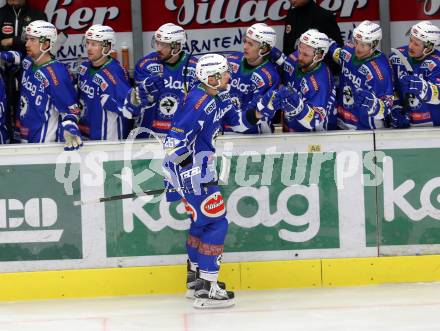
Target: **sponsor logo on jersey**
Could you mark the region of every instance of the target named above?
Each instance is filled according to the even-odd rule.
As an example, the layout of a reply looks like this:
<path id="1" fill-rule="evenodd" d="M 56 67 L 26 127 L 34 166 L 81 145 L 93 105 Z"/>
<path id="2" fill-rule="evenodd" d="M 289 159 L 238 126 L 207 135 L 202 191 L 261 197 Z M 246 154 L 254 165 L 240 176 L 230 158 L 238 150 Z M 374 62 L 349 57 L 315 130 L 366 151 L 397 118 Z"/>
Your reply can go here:
<path id="1" fill-rule="evenodd" d="M 434 62 L 436 61 L 430 60 L 426 60 L 422 63 L 421 68 L 426 68 L 430 70 L 428 71 L 433 71 L 433 69 L 438 65 Z"/>
<path id="2" fill-rule="evenodd" d="M 308 93 L 309 92 L 309 88 L 307 83 L 307 79 L 306 78 L 302 78 L 304 79 L 301 79 L 300 84 L 302 94 L 304 94 L 304 95 Z M 294 87 L 293 85 L 292 87 Z"/>
<path id="3" fill-rule="evenodd" d="M 79 69 L 78 70 L 78 71 L 80 75 L 84 75 L 87 71 L 87 67 L 84 65 L 80 65 Z"/>
<path id="4" fill-rule="evenodd" d="M 169 130 L 171 127 L 171 123 L 170 121 L 154 120 L 153 119 L 152 127 L 156 129 L 163 130 Z M 174 130 L 175 128 L 174 129 L 173 127 L 173 131 L 178 131 L 176 130 Z"/>
<path id="5" fill-rule="evenodd" d="M 209 94 L 204 94 L 197 102 L 194 107 L 197 111 L 198 110 L 206 99 L 207 99 L 208 95 Z"/>
<path id="6" fill-rule="evenodd" d="M 43 85 L 46 89 L 49 85 L 49 82 L 45 75 L 39 70 L 34 73 L 36 79 L 43 84 Z"/>
<path id="7" fill-rule="evenodd" d="M 368 67 L 365 64 L 361 66 L 358 71 L 363 75 L 365 76 L 367 81 L 369 81 L 373 79 L 373 77 L 372 73 Z"/>
<path id="8" fill-rule="evenodd" d="M 87 82 L 86 80 L 80 80 L 79 83 L 79 87 L 81 92 L 82 92 L 90 99 L 94 99 L 95 97 L 95 90 L 94 86 L 90 86 Z M 92 79 L 95 84 L 100 84 L 96 82 L 95 83 L 96 76 Z"/>
<path id="9" fill-rule="evenodd" d="M 312 74 L 310 77 L 310 80 L 316 92 L 317 91 L 319 90 L 318 84 L 314 76 Z"/>
<path id="10" fill-rule="evenodd" d="M 352 56 L 353 55 L 349 52 L 343 49 L 340 52 L 340 58 L 345 62 L 351 61 L 350 60 Z"/>
<path id="11" fill-rule="evenodd" d="M 262 88 L 265 84 L 264 80 L 259 74 L 255 73 L 253 73 L 251 77 L 251 82 L 258 88 Z"/>
<path id="12" fill-rule="evenodd" d="M 95 74 L 92 81 L 97 85 L 99 86 L 102 91 L 106 91 L 108 87 L 108 84 L 102 76 L 98 74 Z M 95 91 L 91 92 L 94 93 L 94 92 Z"/>
<path id="13" fill-rule="evenodd" d="M 290 62 L 286 61 L 285 61 L 283 66 L 283 70 L 288 73 L 289 76 L 292 76 L 294 72 L 295 68 L 294 67 Z"/>
<path id="14" fill-rule="evenodd" d="M 360 88 L 361 84 L 361 78 L 353 74 L 348 68 L 344 67 L 343 66 L 342 73 L 346 79 L 347 78 L 350 81 L 358 88 Z"/>
<path id="15" fill-rule="evenodd" d="M 107 76 L 114 85 L 117 85 L 117 82 L 114 76 L 110 72 L 106 67 L 104 70 L 103 68 L 103 73 Z"/>
<path id="16" fill-rule="evenodd" d="M 32 96 L 35 96 L 37 91 L 37 87 L 32 81 L 30 78 L 30 76 L 24 74 L 22 78 L 22 87 L 29 91 Z"/>
<path id="17" fill-rule="evenodd" d="M 250 84 L 241 83 L 241 78 L 233 78 L 230 83 L 231 87 L 232 87 L 236 89 L 243 94 L 247 94 L 249 90 Z"/>
<path id="18" fill-rule="evenodd" d="M 22 64 L 24 69 L 26 70 L 30 68 L 32 66 L 32 62 L 28 59 L 24 59 L 26 60 L 23 60 Z"/>
<path id="19" fill-rule="evenodd" d="M 234 73 L 238 73 L 239 69 L 240 68 L 238 64 L 233 62 L 230 62 L 229 64 L 230 70 Z"/>
<path id="20" fill-rule="evenodd" d="M 376 74 L 379 79 L 380 80 L 384 80 L 383 74 L 382 73 L 377 63 L 373 60 L 372 62 L 371 60 L 371 64 L 376 73 Z"/>
<path id="21" fill-rule="evenodd" d="M 225 205 L 224 201 L 220 192 L 216 192 L 207 197 L 201 204 L 201 210 L 204 215 L 208 217 L 218 217 L 224 214 L 225 212 Z"/>
<path id="22" fill-rule="evenodd" d="M 159 109 L 161 113 L 164 117 L 169 118 L 173 117 L 177 110 L 179 104 L 178 100 L 174 94 L 166 94 L 162 96 L 159 102 Z"/>
<path id="23" fill-rule="evenodd" d="M 13 26 L 7 25 L 5 26 L 3 26 L 2 29 L 2 33 L 7 35 L 12 34 L 13 34 L 14 30 Z"/>
<path id="24" fill-rule="evenodd" d="M 52 67 L 48 66 L 47 69 L 48 73 L 49 71 L 49 75 L 50 75 L 55 86 L 58 86 L 59 84 L 59 82 L 58 77 L 57 77 L 55 72 Z"/>
<path id="25" fill-rule="evenodd" d="M 273 84 L 272 76 L 269 71 L 270 70 L 265 69 L 267 68 L 262 68 L 262 72 L 266 75 L 269 82 L 269 86 L 272 86 Z"/>
<path id="26" fill-rule="evenodd" d="M 212 99 L 206 106 L 204 109 L 205 113 L 208 115 L 213 112 L 216 108 L 216 103 L 214 99 Z"/>
<path id="27" fill-rule="evenodd" d="M 161 74 L 163 71 L 163 65 L 159 63 L 151 63 L 146 66 L 146 70 L 151 73 L 154 74 Z"/>
<path id="28" fill-rule="evenodd" d="M 169 75 L 168 78 L 164 78 L 164 86 L 169 89 L 179 90 L 183 91 L 184 90 L 184 86 L 182 81 L 178 80 L 179 79 L 174 80 L 173 76 Z"/>

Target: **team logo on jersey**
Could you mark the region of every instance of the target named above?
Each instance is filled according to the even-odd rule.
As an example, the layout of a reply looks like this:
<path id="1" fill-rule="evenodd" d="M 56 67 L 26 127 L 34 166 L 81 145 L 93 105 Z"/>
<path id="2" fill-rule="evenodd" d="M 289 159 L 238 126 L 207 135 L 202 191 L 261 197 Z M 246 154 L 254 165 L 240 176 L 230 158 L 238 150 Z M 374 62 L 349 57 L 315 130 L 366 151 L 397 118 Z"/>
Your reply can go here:
<path id="1" fill-rule="evenodd" d="M 262 76 L 256 73 L 253 73 L 251 79 L 252 83 L 258 88 L 262 88 L 265 84 L 264 79 L 261 77 Z"/>
<path id="2" fill-rule="evenodd" d="M 20 118 L 22 118 L 27 114 L 28 110 L 28 105 L 29 105 L 28 101 L 26 97 L 22 95 L 20 99 Z"/>
<path id="3" fill-rule="evenodd" d="M 220 192 L 216 192 L 207 197 L 201 204 L 201 210 L 204 215 L 208 217 L 213 217 L 211 218 L 222 216 L 225 212 L 225 206 L 224 201 Z"/>
<path id="4" fill-rule="evenodd" d="M 13 26 L 7 25 L 5 26 L 3 26 L 2 29 L 2 33 L 7 35 L 12 34 L 13 34 L 14 30 Z"/>
<path id="5" fill-rule="evenodd" d="M 177 110 L 179 103 L 178 99 L 172 94 L 165 94 L 160 100 L 159 105 L 159 109 L 161 113 L 164 117 L 169 118 L 173 117 Z"/>

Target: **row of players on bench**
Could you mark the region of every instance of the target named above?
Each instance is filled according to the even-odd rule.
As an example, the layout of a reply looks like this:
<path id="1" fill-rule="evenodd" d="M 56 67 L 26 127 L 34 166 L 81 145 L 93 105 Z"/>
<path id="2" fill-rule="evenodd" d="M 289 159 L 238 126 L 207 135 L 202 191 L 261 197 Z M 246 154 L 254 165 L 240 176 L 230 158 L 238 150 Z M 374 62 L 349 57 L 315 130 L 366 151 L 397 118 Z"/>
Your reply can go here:
<path id="1" fill-rule="evenodd" d="M 282 110 L 283 131 L 303 132 L 342 129 L 366 130 L 386 127 L 401 128 L 412 126 L 440 126 L 440 102 L 438 88 L 440 84 L 440 56 L 435 47 L 440 44 L 440 29 L 428 21 L 422 21 L 412 26 L 408 45 L 393 51 L 388 59 L 378 48 L 382 35 L 381 26 L 365 20 L 353 30 L 353 40 L 341 47 L 321 32 L 311 29 L 301 36 L 297 51 L 287 57 L 275 47 L 277 35 L 274 29 L 263 23 L 256 23 L 247 29 L 243 51 L 226 55 L 230 68 L 231 80 L 227 93 L 237 107 L 244 115 L 251 107 L 261 113 L 258 123 L 248 126 L 244 133 L 273 133 L 272 118 L 277 110 Z M 138 61 L 134 73 L 135 87 L 131 87 L 126 70 L 110 56 L 115 42 L 115 32 L 110 26 L 94 25 L 84 34 L 88 59 L 79 66 L 76 84 L 71 78 L 65 66 L 57 61 L 51 53 L 57 37 L 56 27 L 46 21 L 34 21 L 26 29 L 27 56 L 23 60 L 18 52 L 1 52 L 2 59 L 11 65 L 23 65 L 23 74 L 21 84 L 20 111 L 17 124 L 22 142 L 66 141 L 66 149 L 75 149 L 81 145 L 83 135 L 92 140 L 113 140 L 126 138 L 128 134 L 128 120 L 133 119 L 138 130 L 137 138 L 149 137 L 152 132 L 165 136 L 171 127 L 174 114 L 180 110 L 187 92 L 198 84 L 207 82 L 207 77 L 201 77 L 196 58 L 182 50 L 187 38 L 184 29 L 172 23 L 163 24 L 154 34 L 156 51 Z M 322 61 L 327 55 L 342 67 L 338 88 L 327 65 Z M 225 132 L 233 131 L 226 115 L 222 126 Z M 7 142 L 3 126 L 0 134 L 2 141 Z"/>

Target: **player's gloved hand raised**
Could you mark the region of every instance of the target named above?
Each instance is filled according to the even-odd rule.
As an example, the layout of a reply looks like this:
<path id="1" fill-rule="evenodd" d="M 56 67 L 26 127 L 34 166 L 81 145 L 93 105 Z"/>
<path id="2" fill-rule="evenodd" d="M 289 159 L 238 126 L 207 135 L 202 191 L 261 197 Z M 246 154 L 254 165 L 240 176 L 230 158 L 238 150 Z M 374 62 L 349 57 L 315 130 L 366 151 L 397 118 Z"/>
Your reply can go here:
<path id="1" fill-rule="evenodd" d="M 0 53 L 0 58 L 5 62 L 11 65 L 20 65 L 21 61 L 21 55 L 19 52 L 15 51 L 4 51 Z"/>
<path id="2" fill-rule="evenodd" d="M 279 95 L 277 90 L 275 89 L 269 89 L 264 95 L 260 96 L 256 106 L 258 111 L 262 116 L 264 118 L 269 120 L 273 118 L 276 112 L 276 110 L 281 109 L 281 104 L 282 100 Z"/>
<path id="3" fill-rule="evenodd" d="M 139 88 L 144 90 L 144 91 L 148 96 L 147 98 L 150 104 L 158 100 L 162 89 L 164 88 L 164 82 L 162 76 L 158 75 L 151 75 L 146 78 L 142 82 L 139 87 Z M 144 97 L 141 98 L 145 99 Z"/>
<path id="4" fill-rule="evenodd" d="M 75 150 L 79 149 L 83 144 L 80 131 L 76 122 L 70 119 L 62 120 L 63 134 L 65 141 L 64 150 L 68 151 Z"/>
<path id="5" fill-rule="evenodd" d="M 424 79 L 414 75 L 405 75 L 400 78 L 400 83 L 404 94 L 408 93 L 419 97 L 422 101 L 426 100 L 429 95 L 430 90 L 429 85 Z"/>
<path id="6" fill-rule="evenodd" d="M 291 119 L 300 114 L 304 107 L 304 105 L 301 94 L 295 89 L 291 87 L 284 87 L 284 86 L 279 89 L 279 97 L 282 101 L 281 106 L 287 119 Z"/>
<path id="7" fill-rule="evenodd" d="M 271 62 L 280 66 L 285 62 L 286 58 L 286 56 L 282 51 L 275 47 L 272 47 L 269 53 L 269 59 Z"/>
<path id="8" fill-rule="evenodd" d="M 362 113 L 366 113 L 369 115 L 373 115 L 377 112 L 378 104 L 378 100 L 376 96 L 371 92 L 367 90 L 362 89 L 358 89 L 353 92 L 354 102 L 354 108 Z"/>

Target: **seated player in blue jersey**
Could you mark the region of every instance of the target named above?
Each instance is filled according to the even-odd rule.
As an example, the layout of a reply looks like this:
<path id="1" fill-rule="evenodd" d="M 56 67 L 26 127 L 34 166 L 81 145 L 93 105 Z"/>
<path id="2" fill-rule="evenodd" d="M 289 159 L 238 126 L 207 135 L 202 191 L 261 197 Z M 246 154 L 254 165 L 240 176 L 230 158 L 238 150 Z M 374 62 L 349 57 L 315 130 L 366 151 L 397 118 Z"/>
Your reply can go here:
<path id="1" fill-rule="evenodd" d="M 389 58 L 393 69 L 395 94 L 395 100 L 391 114 L 391 125 L 396 128 L 403 128 L 411 126 L 440 126 L 440 100 L 439 96 L 440 82 L 440 51 L 435 48 L 440 45 L 440 29 L 429 21 L 422 21 L 412 26 L 410 32 L 409 45 L 398 48 Z"/>
<path id="2" fill-rule="evenodd" d="M 342 68 L 337 98 L 338 126 L 342 129 L 367 130 L 385 127 L 385 119 L 388 115 L 393 104 L 393 86 L 391 69 L 387 57 L 378 49 L 382 34 L 381 28 L 378 24 L 368 21 L 363 21 L 353 31 L 353 41 L 341 48 L 334 43 L 330 46 L 329 53 L 335 62 L 339 64 Z"/>
<path id="3" fill-rule="evenodd" d="M 22 61 L 23 71 L 20 92 L 20 112 L 16 127 L 20 129 L 21 142 L 38 143 L 60 141 L 65 140 L 65 150 L 77 149 L 83 144 L 77 123 L 81 111 L 77 101 L 76 94 L 71 77 L 65 65 L 57 61 L 51 53 L 54 49 L 54 45 L 57 38 L 57 30 L 53 24 L 41 20 L 32 22 L 27 26 L 25 32 L 27 57 Z"/>
<path id="4" fill-rule="evenodd" d="M 300 36 L 300 42 L 297 50 L 282 61 L 277 63 L 282 64 L 282 81 L 285 87 L 280 88 L 278 92 L 283 100 L 282 105 L 284 117 L 283 127 L 284 131 L 293 132 L 301 132 L 318 131 L 336 129 L 336 119 L 335 108 L 336 90 L 332 73 L 326 64 L 322 61 L 329 49 L 330 41 L 326 35 L 314 29 L 310 29 Z"/>
<path id="5" fill-rule="evenodd" d="M 280 81 L 280 77 L 274 64 L 269 61 L 269 56 L 271 49 L 276 45 L 276 33 L 274 29 L 263 23 L 256 23 L 247 29 L 243 48 L 243 52 L 234 52 L 226 56 L 231 68 L 231 75 L 230 94 L 236 104 L 242 117 L 250 109 L 256 109 L 258 100 L 267 92 L 278 87 Z M 266 118 L 262 117 L 255 125 L 252 125 L 243 132 L 252 134 L 261 133 L 273 133 L 272 118 Z M 224 124 L 224 132 L 230 132 L 235 131 L 227 119 Z"/>
<path id="6" fill-rule="evenodd" d="M 130 86 L 128 73 L 117 60 L 113 59 L 110 55 L 115 44 L 115 32 L 111 27 L 98 24 L 90 27 L 85 34 L 85 44 L 88 60 L 80 64 L 78 71 L 78 85 L 79 95 L 83 110 L 80 122 L 80 127 L 83 135 L 91 140 L 116 140 L 125 139 L 129 133 L 127 120 L 139 115 L 140 97 L 143 91 Z"/>
<path id="7" fill-rule="evenodd" d="M 187 296 L 197 298 L 194 304 L 195 308 L 206 308 L 227 307 L 233 305 L 234 293 L 224 290 L 226 284 L 217 281 L 228 224 L 225 205 L 217 184 L 215 165 L 215 140 L 221 131 L 226 119 L 235 130 L 254 125 L 262 118 L 271 118 L 278 107 L 280 102 L 271 91 L 258 100 L 260 112 L 250 108 L 243 116 L 230 95 L 228 83 L 231 77 L 227 60 L 219 54 L 208 54 L 200 58 L 196 67 L 196 74 L 200 82 L 189 93 L 184 101 L 182 110 L 174 116 L 171 128 L 164 141 L 165 155 L 163 166 L 166 178 L 181 196 L 191 221 L 187 245 L 187 249 L 189 260 L 187 278 Z"/>
<path id="8" fill-rule="evenodd" d="M 164 137 L 168 132 L 171 127 L 172 120 L 176 113 L 180 111 L 180 107 L 186 94 L 193 86 L 196 80 L 195 73 L 195 67 L 197 59 L 189 55 L 183 50 L 186 40 L 186 33 L 184 29 L 172 23 L 168 23 L 163 25 L 155 32 L 153 42 L 156 51 L 149 54 L 138 61 L 135 67 L 134 78 L 137 85 L 142 87 L 148 92 L 149 100 L 142 103 L 142 111 L 137 120 L 136 126 L 139 127 L 137 138 L 144 138 L 150 136 L 146 129 L 158 136 Z"/>

